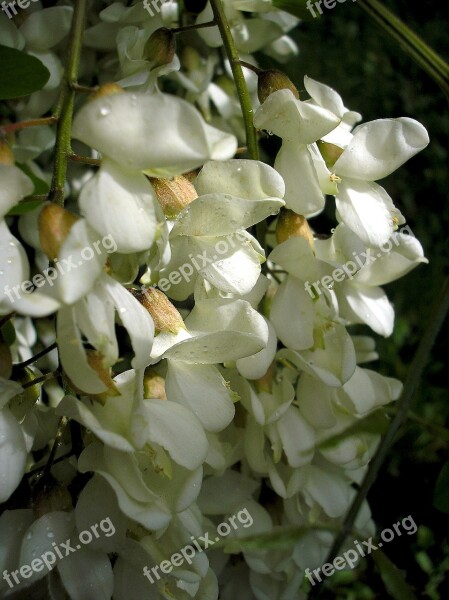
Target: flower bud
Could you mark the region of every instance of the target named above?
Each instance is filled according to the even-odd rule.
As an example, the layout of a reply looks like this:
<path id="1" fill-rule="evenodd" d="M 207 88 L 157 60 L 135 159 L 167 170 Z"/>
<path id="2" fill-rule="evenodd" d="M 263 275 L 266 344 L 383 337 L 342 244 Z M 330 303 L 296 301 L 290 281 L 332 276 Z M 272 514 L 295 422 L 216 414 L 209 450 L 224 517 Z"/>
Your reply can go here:
<path id="1" fill-rule="evenodd" d="M 169 64 L 173 61 L 176 50 L 176 46 L 175 35 L 170 28 L 161 27 L 151 34 L 144 47 L 143 58 L 151 62 L 154 68 Z"/>
<path id="2" fill-rule="evenodd" d="M 325 162 L 328 169 L 332 169 L 344 150 L 336 145 L 326 142 L 320 141 L 317 142 L 318 148 Z"/>
<path id="3" fill-rule="evenodd" d="M 116 94 L 125 92 L 124 88 L 117 83 L 113 82 L 110 82 L 103 84 L 94 92 L 89 96 L 89 100 L 95 100 L 104 97 Z"/>
<path id="4" fill-rule="evenodd" d="M 276 228 L 276 239 L 279 244 L 293 237 L 303 237 L 308 241 L 312 248 L 314 247 L 313 233 L 305 217 L 294 212 L 288 209 L 282 209 L 279 215 Z"/>
<path id="5" fill-rule="evenodd" d="M 4 140 L 0 140 L 0 164 L 5 165 L 14 165 L 14 155 L 12 150 L 9 144 Z"/>
<path id="6" fill-rule="evenodd" d="M 43 251 L 51 260 L 55 260 L 58 256 L 62 245 L 75 222 L 78 221 L 79 217 L 54 203 L 49 203 L 44 206 L 39 215 L 39 238 L 41 247 Z"/>
<path id="7" fill-rule="evenodd" d="M 149 367 L 145 370 L 143 384 L 144 382 L 144 398 L 151 399 L 155 399 L 166 400 L 167 398 L 165 388 L 165 379 L 158 374 L 155 370 Z"/>
<path id="8" fill-rule="evenodd" d="M 159 179 L 153 178 L 150 180 L 159 202 L 163 210 L 165 216 L 170 219 L 175 218 L 180 211 L 198 197 L 198 195 L 192 183 L 183 175 L 177 176 L 172 179 Z"/>
<path id="9" fill-rule="evenodd" d="M 269 70 L 261 71 L 258 75 L 258 97 L 261 104 L 267 99 L 269 95 L 276 91 L 283 89 L 289 89 L 294 94 L 295 98 L 299 99 L 299 93 L 296 87 L 283 71 L 274 70 Z"/>
<path id="10" fill-rule="evenodd" d="M 177 334 L 181 328 L 186 329 L 184 322 L 179 312 L 163 292 L 154 287 L 145 288 L 143 285 L 141 289 L 131 289 L 129 290 L 133 295 L 149 313 L 153 319 L 156 332 L 168 332 Z"/>

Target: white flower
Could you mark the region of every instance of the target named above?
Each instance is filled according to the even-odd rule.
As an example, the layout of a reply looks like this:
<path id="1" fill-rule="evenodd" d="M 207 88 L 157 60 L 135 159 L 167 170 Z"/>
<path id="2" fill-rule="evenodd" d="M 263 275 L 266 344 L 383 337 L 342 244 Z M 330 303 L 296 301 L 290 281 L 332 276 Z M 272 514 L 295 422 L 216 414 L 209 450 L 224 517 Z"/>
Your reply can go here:
<path id="1" fill-rule="evenodd" d="M 255 239 L 244 230 L 279 210 L 283 205 L 284 183 L 278 173 L 269 166 L 257 161 L 243 160 L 232 160 L 224 162 L 207 162 L 194 182 L 199 196 L 178 215 L 170 234 L 172 259 L 161 273 L 162 277 L 169 276 L 174 270 L 184 274 L 189 266 L 190 276 L 179 277 L 180 281 L 167 290 L 168 295 L 176 299 L 184 299 L 193 292 L 198 275 L 223 292 L 241 295 L 249 293 L 256 283 L 260 274 L 260 264 L 264 258 L 264 253 Z"/>
<path id="2" fill-rule="evenodd" d="M 319 184 L 315 166 L 314 143 L 337 127 L 341 119 L 328 110 L 310 102 L 304 102 L 296 99 L 291 91 L 287 89 L 281 89 L 269 95 L 265 101 L 257 110 L 254 116 L 254 126 L 259 129 L 266 129 L 282 138 L 283 144 L 275 163 L 275 167 L 284 179 L 286 187 L 285 199 L 287 207 L 304 216 L 311 216 L 321 211 L 324 206 L 324 196 Z M 301 187 L 296 183 L 301 180 Z"/>
<path id="3" fill-rule="evenodd" d="M 223 160 L 233 156 L 237 147 L 237 142 L 234 136 L 222 132 L 206 124 L 196 109 L 180 98 L 160 93 L 150 95 L 126 92 L 99 98 L 84 105 L 74 118 L 72 135 L 98 151 L 128 171 L 142 171 L 153 177 L 171 177 L 201 166 L 209 159 Z"/>

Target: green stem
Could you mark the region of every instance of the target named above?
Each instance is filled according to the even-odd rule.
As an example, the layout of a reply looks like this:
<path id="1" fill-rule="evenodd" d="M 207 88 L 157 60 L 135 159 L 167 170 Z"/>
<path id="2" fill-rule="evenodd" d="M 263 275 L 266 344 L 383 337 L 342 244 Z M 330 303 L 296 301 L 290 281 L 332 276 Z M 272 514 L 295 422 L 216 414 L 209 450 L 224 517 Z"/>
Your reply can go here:
<path id="1" fill-rule="evenodd" d="M 225 12 L 221 0 L 210 0 L 211 5 L 214 15 L 214 19 L 217 23 L 223 42 L 226 53 L 229 61 L 240 102 L 245 126 L 247 146 L 251 157 L 256 160 L 259 158 L 259 152 L 256 131 L 253 124 L 253 110 L 251 101 L 239 57 Z"/>
<path id="2" fill-rule="evenodd" d="M 77 82 L 82 43 L 87 0 L 76 0 L 70 36 L 70 43 L 67 62 L 57 109 L 59 117 L 56 135 L 54 171 L 49 197 L 51 201 L 64 206 L 64 188 L 66 179 L 68 159 L 71 154 L 71 133 L 75 93 L 74 86 Z"/>
<path id="3" fill-rule="evenodd" d="M 449 65 L 416 34 L 394 14 L 385 7 L 382 3 L 377 0 L 358 0 L 358 5 L 386 31 L 392 38 L 396 40 L 403 49 L 440 87 L 445 95 L 449 98 Z"/>
<path id="4" fill-rule="evenodd" d="M 432 308 L 430 317 L 408 372 L 401 398 L 398 404 L 398 411 L 391 423 L 390 427 L 370 463 L 368 470 L 356 496 L 346 516 L 340 531 L 325 562 L 332 563 L 338 554 L 347 536 L 351 532 L 360 509 L 367 495 L 390 451 L 399 430 L 406 421 L 418 385 L 425 367 L 429 359 L 430 352 L 443 324 L 449 309 L 449 276 L 445 281 L 442 289 Z M 319 598 L 323 590 L 317 586 L 309 595 L 309 600 L 313 598 Z"/>

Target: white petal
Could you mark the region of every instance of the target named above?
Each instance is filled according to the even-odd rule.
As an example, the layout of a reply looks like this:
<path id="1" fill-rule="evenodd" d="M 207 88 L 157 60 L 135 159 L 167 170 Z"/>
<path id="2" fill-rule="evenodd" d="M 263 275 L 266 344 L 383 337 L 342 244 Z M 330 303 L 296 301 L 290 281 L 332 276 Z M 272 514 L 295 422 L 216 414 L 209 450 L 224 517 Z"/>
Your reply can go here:
<path id="1" fill-rule="evenodd" d="M 19 202 L 24 197 L 33 193 L 34 186 L 30 178 L 23 173 L 19 168 L 13 165 L 8 165 L 0 164 L 0 219 L 3 219 L 7 212 Z"/>
<path id="2" fill-rule="evenodd" d="M 199 467 L 205 460 L 208 450 L 208 442 L 200 422 L 190 409 L 169 400 L 147 399 L 142 402 L 138 410 L 133 414 L 131 427 L 134 442 L 139 449 L 147 443 L 156 443 L 163 447 L 178 464 L 188 469 L 193 470 Z"/>
<path id="3" fill-rule="evenodd" d="M 165 353 L 166 357 L 193 363 L 211 364 L 225 362 L 252 355 L 265 347 L 268 340 L 268 328 L 262 316 L 252 308 L 248 302 L 241 300 L 210 299 L 197 302 L 194 308 L 185 321 L 187 328 L 193 337 L 174 345 Z"/>
<path id="4" fill-rule="evenodd" d="M 392 335 L 394 324 L 394 310 L 385 293 L 382 288 L 363 285 L 359 285 L 354 282 L 347 281 L 339 294 L 340 307 L 342 316 L 354 323 L 365 323 L 371 327 L 375 332 L 386 337 Z"/>
<path id="5" fill-rule="evenodd" d="M 300 350 L 313 346 L 313 322 L 315 311 L 312 298 L 305 290 L 302 282 L 294 277 L 289 276 L 278 288 L 272 304 L 270 315 L 270 319 L 274 326 L 280 340 L 289 348 Z"/>
<path id="6" fill-rule="evenodd" d="M 217 144 L 220 150 L 224 141 L 208 128 L 197 110 L 189 103 L 174 96 L 159 93 L 152 95 L 128 92 L 105 97 L 86 104 L 75 117 L 73 127 L 73 136 L 129 169 L 146 171 L 149 175 L 159 177 L 169 177 L 197 168 L 211 158 Z"/>
<path id="7" fill-rule="evenodd" d="M 81 532 L 89 529 L 98 523 L 100 531 L 96 530 L 100 537 L 94 537 L 88 546 L 93 549 L 100 549 L 107 553 L 112 552 L 117 552 L 118 549 L 125 540 L 127 528 L 127 519 L 121 512 L 117 502 L 116 496 L 111 488 L 101 476 L 94 476 L 86 485 L 81 492 L 78 498 L 75 510 L 75 517 L 77 529 Z M 101 498 L 101 503 L 98 503 L 98 498 Z"/>
<path id="8" fill-rule="evenodd" d="M 317 106 L 296 99 L 290 90 L 283 89 L 270 94 L 263 104 L 258 108 L 254 116 L 254 124 L 257 129 L 266 129 L 286 140 L 295 141 L 299 144 L 309 144 L 316 141 L 328 133 L 338 125 L 340 119 L 327 110 Z"/>
<path id="9" fill-rule="evenodd" d="M 222 292 L 243 295 L 250 293 L 260 276 L 263 257 L 255 251 L 250 243 L 237 240 L 231 240 L 229 235 L 225 238 L 197 238 L 199 247 L 203 256 L 209 257 L 210 262 L 198 272 L 201 276 Z M 227 250 L 218 254 L 218 248 Z"/>
<path id="10" fill-rule="evenodd" d="M 86 220 L 81 219 L 73 225 L 67 237 L 62 244 L 58 257 L 59 264 L 58 269 L 58 275 L 55 284 L 58 295 L 65 304 L 72 304 L 90 291 L 96 279 L 100 276 L 107 257 L 106 252 L 99 243 L 95 248 L 94 243 L 100 241 L 97 233 L 90 228 Z"/>
<path id="11" fill-rule="evenodd" d="M 298 144 L 292 141 L 284 143 L 276 158 L 275 167 L 282 176 L 285 182 L 286 187 L 285 198 L 286 206 L 298 214 L 309 217 L 322 211 L 325 203 L 325 198 L 320 186 L 312 157 L 307 146 Z M 297 184 L 301 181 L 301 185 Z"/>
<path id="12" fill-rule="evenodd" d="M 201 170 L 194 182 L 195 187 L 199 195 L 219 193 L 225 193 L 238 198 L 248 199 L 283 198 L 285 187 L 283 180 L 273 168 L 263 162 L 244 159 L 236 159 L 223 162 L 213 161 L 207 162 Z"/>
<path id="13" fill-rule="evenodd" d="M 58 566 L 62 581 L 65 588 L 69 594 L 72 600 L 110 600 L 113 590 L 113 574 L 110 559 L 106 553 L 86 547 L 81 549 L 67 560 L 62 560 Z"/>
<path id="14" fill-rule="evenodd" d="M 108 276 L 104 276 L 104 280 L 105 290 L 115 305 L 121 321 L 129 335 L 134 352 L 134 357 L 131 362 L 133 368 L 137 369 L 148 366 L 150 360 L 150 354 L 154 337 L 154 324 L 152 318 L 143 306 L 119 283 Z"/>
<path id="15" fill-rule="evenodd" d="M 66 416 L 79 422 L 92 432 L 107 445 L 125 452 L 131 452 L 135 449 L 132 443 L 128 440 L 129 436 L 128 426 L 129 424 L 129 415 L 123 415 L 123 405 L 126 401 L 121 397 L 108 399 L 105 407 L 90 407 L 73 396 L 65 396 L 56 409 L 56 414 L 62 416 Z"/>
<path id="16" fill-rule="evenodd" d="M 157 496 L 145 487 L 140 474 L 136 467 L 131 454 L 118 453 L 116 461 L 120 467 L 120 472 L 123 477 L 119 482 L 114 472 L 110 472 L 110 467 L 105 460 L 101 444 L 90 444 L 83 452 L 79 458 L 78 467 L 81 472 L 94 471 L 103 477 L 109 484 L 115 492 L 120 508 L 124 514 L 151 530 L 157 530 L 167 526 L 171 518 L 169 510 Z M 136 498 L 136 490 L 140 491 L 140 496 Z"/>
<path id="17" fill-rule="evenodd" d="M 278 264 L 302 282 L 313 281 L 317 279 L 321 279 L 324 275 L 330 275 L 332 271 L 329 265 L 322 261 L 315 258 L 313 251 L 309 243 L 306 239 L 299 237 L 292 237 L 275 247 L 267 259 Z"/>
<path id="18" fill-rule="evenodd" d="M 25 471 L 27 453 L 24 436 L 21 427 L 9 409 L 6 407 L 0 410 L 0 502 L 6 502 L 20 483 Z"/>
<path id="19" fill-rule="evenodd" d="M 2 409 L 10 400 L 23 391 L 23 389 L 21 385 L 15 381 L 3 379 L 3 377 L 0 377 L 0 409 Z"/>
<path id="20" fill-rule="evenodd" d="M 340 184 L 336 204 L 340 218 L 351 230 L 355 232 L 364 243 L 373 246 L 379 246 L 387 242 L 393 232 L 393 217 L 400 213 L 395 208 L 391 199 L 383 188 L 374 183 L 367 183 L 362 181 L 350 180 Z"/>
<path id="21" fill-rule="evenodd" d="M 424 256 L 423 249 L 419 241 L 414 236 L 405 233 L 406 227 L 392 234 L 390 241 L 381 248 L 382 253 L 374 251 L 376 257 L 376 261 L 366 265 L 359 271 L 355 277 L 355 281 L 373 286 L 384 285 L 402 277 L 420 264 L 429 262 Z M 391 250 L 387 252 L 384 247 L 391 242 Z"/>
<path id="22" fill-rule="evenodd" d="M 268 338 L 267 347 L 252 356 L 237 360 L 236 366 L 240 374 L 247 379 L 258 379 L 264 376 L 273 360 L 277 349 L 277 339 L 276 332 L 271 322 L 265 319 L 268 327 Z"/>
<path id="23" fill-rule="evenodd" d="M 33 509 L 15 509 L 13 510 L 5 510 L 0 517 L 0 538 L 2 541 L 0 548 L 0 572 L 4 573 L 5 569 L 9 571 L 16 569 L 19 564 L 20 554 L 20 550 L 24 533 L 31 525 L 35 519 Z M 0 593 L 3 594 L 7 586 L 6 580 L 2 580 L 0 584 Z"/>
<path id="24" fill-rule="evenodd" d="M 295 468 L 300 467 L 310 462 L 313 456 L 315 443 L 315 434 L 313 429 L 301 415 L 299 411 L 296 407 L 291 406 L 280 420 L 276 424 L 289 465 Z"/>
<path id="25" fill-rule="evenodd" d="M 211 515 L 217 515 L 232 512 L 234 507 L 249 500 L 260 485 L 257 481 L 233 470 L 227 470 L 224 475 L 208 477 L 204 480 L 198 502 L 199 507 L 204 514 Z M 229 494 L 229 490 L 232 490 L 232 494 Z"/>
<path id="26" fill-rule="evenodd" d="M 197 417 L 207 431 L 221 431 L 232 421 L 235 411 L 231 396 L 231 390 L 226 387 L 226 383 L 217 368 L 212 365 L 202 365 L 188 364 L 178 361 L 168 361 L 168 368 L 165 382 L 167 398 L 188 407 Z"/>
<path id="27" fill-rule="evenodd" d="M 63 307 L 59 312 L 57 318 L 57 339 L 61 363 L 66 374 L 75 385 L 87 393 L 99 394 L 106 391 L 107 387 L 100 379 L 95 371 L 89 366 L 84 348 L 82 342 L 80 332 L 75 322 L 74 315 L 74 309 L 70 307 Z"/>
<path id="28" fill-rule="evenodd" d="M 122 253 L 132 253 L 149 249 L 154 241 L 157 223 L 154 203 L 155 197 L 151 185 L 143 174 L 125 171 L 120 168 L 118 164 L 105 160 L 95 176 L 88 181 L 81 190 L 79 201 L 81 211 L 90 225 L 103 236 L 110 236 L 114 240 L 117 250 Z"/>
<path id="29" fill-rule="evenodd" d="M 55 559 L 52 565 L 48 556 L 48 561 L 52 569 L 61 559 L 55 554 L 53 544 L 59 545 L 68 541 L 74 530 L 74 520 L 73 513 L 58 511 L 46 513 L 35 521 L 28 530 L 23 539 L 20 557 L 20 565 L 29 565 L 34 558 L 42 557 L 47 552 L 52 552 Z M 43 569 L 39 571 L 32 571 L 31 577 L 28 578 L 28 582 L 36 581 L 45 577 L 48 573 L 47 567 L 43 565 Z"/>
<path id="30" fill-rule="evenodd" d="M 68 34 L 72 22 L 73 8 L 68 6 L 58 6 L 36 11 L 28 16 L 23 24 L 20 28 L 20 31 L 25 38 L 28 46 L 34 49 L 41 50 L 46 50 L 55 46 Z"/>
<path id="31" fill-rule="evenodd" d="M 342 98 L 335 90 L 330 87 L 311 78 L 306 75 L 304 78 L 304 85 L 306 90 L 311 97 L 317 104 L 333 113 L 335 115 L 342 118 L 345 112 L 346 112 Z"/>
<path id="32" fill-rule="evenodd" d="M 356 128 L 353 139 L 335 164 L 334 168 L 336 173 L 342 177 L 347 177 L 369 181 L 374 181 L 386 177 L 429 144 L 429 137 L 425 127 L 415 120 L 403 117 L 396 119 L 382 119 L 363 124 Z"/>
<path id="33" fill-rule="evenodd" d="M 118 345 L 115 332 L 115 306 L 113 301 L 110 297 L 101 281 L 98 281 L 89 294 L 76 304 L 75 309 L 77 325 L 92 346 L 103 355 L 103 366 L 113 366 L 117 361 L 119 357 Z"/>

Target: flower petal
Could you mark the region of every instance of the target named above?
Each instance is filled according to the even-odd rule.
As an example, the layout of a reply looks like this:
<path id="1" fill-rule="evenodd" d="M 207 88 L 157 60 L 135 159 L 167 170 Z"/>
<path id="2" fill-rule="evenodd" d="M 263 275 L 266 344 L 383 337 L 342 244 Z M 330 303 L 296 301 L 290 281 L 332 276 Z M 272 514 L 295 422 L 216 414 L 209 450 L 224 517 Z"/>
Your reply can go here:
<path id="1" fill-rule="evenodd" d="M 150 184 L 144 175 L 140 173 L 124 171 L 120 166 L 109 160 L 104 160 L 98 172 L 82 188 L 79 199 L 80 210 L 90 225 L 103 236 L 110 236 L 114 241 L 117 250 L 122 253 L 131 253 L 146 250 L 150 248 L 154 240 L 157 224 L 154 193 Z"/>
<path id="2" fill-rule="evenodd" d="M 309 144 L 316 141 L 334 129 L 339 124 L 340 119 L 327 110 L 313 104 L 297 100 L 291 91 L 287 89 L 281 89 L 270 94 L 263 104 L 257 109 L 254 118 L 254 124 L 257 129 L 265 129 L 272 132 L 285 140 L 294 141 L 298 144 Z"/>
<path id="3" fill-rule="evenodd" d="M 374 181 L 386 177 L 427 146 L 429 142 L 429 136 L 424 126 L 414 119 L 403 117 L 396 119 L 382 119 L 363 124 L 355 129 L 353 138 L 334 166 L 335 172 L 341 177 L 347 177 L 369 181 Z"/>
<path id="4" fill-rule="evenodd" d="M 101 98 L 88 103 L 79 111 L 74 120 L 73 129 L 73 137 L 77 138 L 127 168 L 137 171 L 144 170 L 148 175 L 158 177 L 170 177 L 199 167 L 212 157 L 213 152 L 219 150 L 222 155 L 223 136 L 208 128 L 199 113 L 190 103 L 174 96 L 158 93 L 153 95 L 126 92 Z M 235 141 L 228 146 L 229 159 L 235 154 L 236 145 L 235 136 L 227 134 L 228 138 Z"/>

